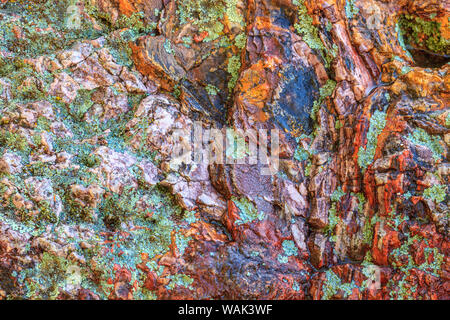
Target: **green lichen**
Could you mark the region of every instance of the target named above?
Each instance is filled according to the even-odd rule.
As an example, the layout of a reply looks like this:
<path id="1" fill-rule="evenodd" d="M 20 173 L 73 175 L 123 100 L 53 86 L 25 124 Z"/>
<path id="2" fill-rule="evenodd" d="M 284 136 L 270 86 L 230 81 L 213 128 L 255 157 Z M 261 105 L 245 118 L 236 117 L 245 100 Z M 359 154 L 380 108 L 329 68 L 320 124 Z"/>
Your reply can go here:
<path id="1" fill-rule="evenodd" d="M 282 264 L 285 264 L 289 262 L 287 261 L 289 261 L 287 256 L 281 254 L 280 253 L 277 257 L 278 262 Z"/>
<path id="2" fill-rule="evenodd" d="M 240 67 L 241 69 L 241 64 L 240 57 L 238 56 L 232 56 L 228 61 L 227 70 L 231 76 L 231 78 L 228 83 L 228 87 L 231 92 L 235 86 L 238 79 L 239 73 Z"/>
<path id="3" fill-rule="evenodd" d="M 284 240 L 282 243 L 283 251 L 284 249 L 284 254 L 288 257 L 290 256 L 294 256 L 298 255 L 298 250 L 294 241 L 290 240 Z"/>
<path id="4" fill-rule="evenodd" d="M 165 39 L 164 46 L 165 51 L 169 54 L 172 55 L 176 52 L 172 49 L 171 43 L 169 39 Z"/>
<path id="5" fill-rule="evenodd" d="M 386 124 L 386 113 L 378 110 L 376 110 L 372 116 L 370 120 L 370 125 L 369 130 L 367 134 L 367 144 L 365 149 L 362 145 L 358 152 L 358 163 L 361 168 L 367 168 L 372 162 L 374 158 L 378 141 L 378 136 L 384 128 Z"/>
<path id="6" fill-rule="evenodd" d="M 86 258 L 92 259 L 96 262 L 102 289 L 107 291 L 110 285 L 106 282 L 108 278 L 114 277 L 114 265 L 119 265 L 125 267 L 129 270 L 137 270 L 132 273 L 132 282 L 145 274 L 141 273 L 137 266 L 142 262 L 141 258 L 141 254 L 148 254 L 150 260 L 146 265 L 160 277 L 165 277 L 169 282 L 166 289 L 173 289 L 177 286 L 189 288 L 193 281 L 189 276 L 181 274 L 170 275 L 168 276 L 164 274 L 164 266 L 160 266 L 152 259 L 158 255 L 163 255 L 169 251 L 169 247 L 172 242 L 172 236 L 174 231 L 176 232 L 175 241 L 180 253 L 183 254 L 188 245 L 190 238 L 183 235 L 180 231 L 180 226 L 175 224 L 174 220 L 180 221 L 182 209 L 175 205 L 174 200 L 165 189 L 159 187 L 149 191 L 135 190 L 140 199 L 145 199 L 145 203 L 152 209 L 144 210 L 135 205 L 133 215 L 127 219 L 134 227 L 127 230 L 130 236 L 122 237 L 120 232 L 111 234 L 107 239 L 108 241 L 107 251 L 102 253 L 94 252 Z M 94 227 L 97 232 L 103 230 L 100 220 Z M 145 291 L 137 294 L 142 298 L 145 297 L 150 293 Z M 96 286 L 88 286 L 92 289 Z M 120 243 L 120 247 L 116 245 Z"/>
<path id="7" fill-rule="evenodd" d="M 310 155 L 308 151 L 303 148 L 302 146 L 298 145 L 296 149 L 294 154 L 294 158 L 298 161 L 303 161 L 309 159 Z"/>
<path id="8" fill-rule="evenodd" d="M 294 158 L 298 161 L 304 161 L 309 159 L 310 157 L 314 152 L 315 151 L 310 151 L 310 146 L 307 146 L 305 150 L 301 142 L 304 139 L 308 139 L 313 140 L 313 137 L 305 134 L 303 134 L 298 137 L 296 137 L 297 147 L 294 153 Z"/>
<path id="9" fill-rule="evenodd" d="M 305 4 L 305 0 L 293 0 L 293 4 L 298 7 L 297 15 L 298 19 L 294 26 L 294 27 L 297 32 L 307 44 L 311 49 L 319 51 L 325 62 L 326 68 L 330 67 L 330 64 L 333 59 L 333 55 L 325 46 L 323 42 L 320 37 L 319 29 L 315 26 L 313 22 L 313 18 L 308 14 L 307 8 Z"/>
<path id="10" fill-rule="evenodd" d="M 396 291 L 397 297 L 396 295 L 396 300 L 414 300 L 413 292 L 415 292 L 417 288 L 417 285 L 413 286 L 410 285 L 405 279 L 401 279 L 396 285 L 397 290 Z M 394 292 L 390 292 L 390 296 L 392 297 L 396 294 Z"/>
<path id="11" fill-rule="evenodd" d="M 399 20 L 399 24 L 400 30 L 407 44 L 411 45 L 415 47 L 424 48 L 439 54 L 450 54 L 450 40 L 444 38 L 441 33 L 441 23 L 434 21 L 428 21 L 416 16 L 406 14 L 401 16 Z"/>
<path id="12" fill-rule="evenodd" d="M 361 215 L 362 214 L 364 210 L 364 206 L 366 202 L 366 201 L 365 197 L 363 193 L 357 193 L 356 196 L 358 199 L 358 211 Z"/>
<path id="13" fill-rule="evenodd" d="M 421 128 L 418 128 L 414 130 L 412 134 L 409 134 L 408 139 L 413 143 L 427 147 L 431 150 L 433 155 L 433 159 L 436 161 L 440 160 L 444 151 L 444 150 L 440 143 L 440 139 L 438 137 L 434 136 L 430 136 L 425 130 Z"/>
<path id="14" fill-rule="evenodd" d="M 359 8 L 355 6 L 354 0 L 347 0 L 346 3 L 345 8 L 346 16 L 351 19 L 359 13 Z"/>
<path id="15" fill-rule="evenodd" d="M 330 197 L 330 199 L 332 203 L 330 208 L 328 211 L 328 222 L 327 226 L 323 230 L 326 235 L 334 237 L 334 230 L 337 225 L 339 222 L 339 217 L 337 211 L 337 204 L 346 193 L 342 190 L 340 186 L 334 190 Z"/>
<path id="16" fill-rule="evenodd" d="M 41 116 L 39 116 L 37 120 L 36 130 L 39 131 L 44 132 L 42 131 L 47 131 L 47 132 L 51 130 L 51 121 L 45 117 Z"/>
<path id="17" fill-rule="evenodd" d="M 102 214 L 104 221 L 112 228 L 118 228 L 121 222 L 135 213 L 136 204 L 139 199 L 139 195 L 135 191 L 130 188 L 126 188 L 121 194 L 113 193 L 107 198 L 105 200 L 102 204 L 100 211 Z"/>
<path id="18" fill-rule="evenodd" d="M 372 243 L 374 234 L 374 224 L 372 223 L 370 218 L 366 218 L 363 228 L 362 234 L 363 242 L 364 243 L 368 245 L 369 245 Z"/>
<path id="19" fill-rule="evenodd" d="M 114 29 L 122 29 L 127 28 L 133 31 L 138 34 L 143 33 L 148 33 L 154 30 L 154 25 L 150 24 L 147 24 L 144 22 L 145 14 L 144 12 L 134 12 L 129 16 L 125 15 L 121 15 L 117 20 L 114 26 Z"/>
<path id="20" fill-rule="evenodd" d="M 88 206 L 83 205 L 83 204 L 76 200 L 70 190 L 67 190 L 62 198 L 64 202 L 64 209 L 66 214 L 68 218 L 78 222 L 88 221 L 92 222 L 93 216 L 93 209 Z"/>
<path id="21" fill-rule="evenodd" d="M 226 8 L 224 3 L 211 0 L 203 0 L 197 1 L 189 0 L 187 1 L 177 1 L 177 16 L 181 25 L 182 24 L 191 23 L 198 28 L 200 33 L 207 32 L 207 36 L 203 41 L 213 41 L 219 38 L 223 33 L 223 26 L 220 22 L 223 18 Z"/>
<path id="22" fill-rule="evenodd" d="M 251 251 L 250 254 L 251 257 L 256 257 L 260 256 L 260 252 L 258 251 Z"/>
<path id="23" fill-rule="evenodd" d="M 234 42 L 237 48 L 242 49 L 244 48 L 246 44 L 247 38 L 245 34 L 246 33 L 242 33 L 240 34 L 239 34 L 235 37 Z"/>
<path id="24" fill-rule="evenodd" d="M 245 22 L 242 15 L 238 10 L 238 4 L 239 0 L 226 0 L 226 13 L 229 20 L 233 23 L 241 25 L 242 27 L 245 26 Z"/>
<path id="25" fill-rule="evenodd" d="M 204 34 L 207 36 L 201 41 L 206 42 L 215 42 L 216 46 L 228 48 L 234 43 L 235 47 L 239 50 L 233 50 L 234 55 L 228 59 L 227 70 L 231 76 L 228 85 L 230 93 L 234 88 L 238 79 L 238 74 L 241 64 L 238 51 L 242 50 L 245 46 L 246 42 L 246 35 L 244 31 L 245 21 L 243 16 L 238 7 L 238 0 L 215 1 L 211 0 L 203 0 L 197 1 L 189 0 L 187 1 L 177 1 L 177 15 L 180 25 L 184 25 L 190 23 L 198 29 L 198 34 Z M 223 22 L 225 18 L 232 24 L 234 35 L 229 35 L 225 34 Z"/>
<path id="26" fill-rule="evenodd" d="M 187 237 L 181 234 L 177 233 L 175 239 L 176 241 L 176 245 L 181 255 L 183 255 L 186 249 L 189 245 L 189 241 L 193 238 L 189 237 Z"/>
<path id="27" fill-rule="evenodd" d="M 129 42 L 138 37 L 130 37 L 128 32 L 125 30 L 118 33 L 113 37 L 108 36 L 106 39 L 109 50 L 114 59 L 120 64 L 131 68 L 134 64 L 132 58 L 132 50 L 130 46 L 129 47 Z"/>
<path id="28" fill-rule="evenodd" d="M 226 151 L 225 153 L 227 158 L 235 160 L 243 160 L 249 151 L 247 143 L 246 145 L 245 137 L 238 132 L 234 130 L 228 129 L 226 132 L 227 143 L 226 144 Z"/>
<path id="29" fill-rule="evenodd" d="M 329 79 L 319 90 L 319 96 L 318 100 L 314 101 L 313 107 L 312 108 L 310 112 L 310 116 L 312 120 L 316 121 L 316 115 L 321 105 L 322 105 L 326 98 L 332 95 L 336 86 L 336 82 L 333 80 Z"/>
<path id="30" fill-rule="evenodd" d="M 403 75 L 407 74 L 413 70 L 411 67 L 407 66 L 403 66 L 401 70 L 401 74 Z"/>
<path id="31" fill-rule="evenodd" d="M 171 290 L 178 286 L 186 288 L 191 288 L 191 286 L 194 281 L 192 278 L 187 275 L 183 274 L 176 274 L 168 278 L 171 280 L 167 286 L 167 288 Z"/>
<path id="32" fill-rule="evenodd" d="M 294 280 L 292 285 L 292 289 L 297 292 L 301 291 L 300 290 L 300 286 L 298 282 Z"/>
<path id="33" fill-rule="evenodd" d="M 325 47 L 320 38 L 318 29 L 313 24 L 313 19 L 308 13 L 308 11 L 305 5 L 304 0 L 293 0 L 294 5 L 298 6 L 298 22 L 294 26 L 296 30 L 303 38 L 303 39 L 308 45 L 311 49 L 320 50 L 318 51 L 326 50 Z"/>
<path id="34" fill-rule="evenodd" d="M 6 58 L 0 58 L 0 77 L 7 77 L 6 81 L 11 87 L 12 100 L 7 103 L 13 105 L 17 103 L 31 102 L 44 99 L 49 88 L 49 84 L 53 81 L 53 77 L 49 72 L 39 73 L 34 70 L 24 59 L 16 57 L 10 57 Z"/>
<path id="35" fill-rule="evenodd" d="M 36 220 L 40 223 L 46 222 L 55 223 L 57 222 L 58 218 L 55 213 L 49 202 L 45 200 L 42 200 L 37 203 L 37 206 L 39 210 L 39 215 Z"/>
<path id="36" fill-rule="evenodd" d="M 331 195 L 330 199 L 335 202 L 341 201 L 339 200 L 346 194 L 342 189 L 340 186 L 339 187 L 335 189 Z"/>
<path id="37" fill-rule="evenodd" d="M 313 167 L 313 164 L 308 158 L 304 173 L 305 175 L 305 176 L 309 177 L 311 173 L 311 171 Z"/>
<path id="38" fill-rule="evenodd" d="M 179 99 L 181 95 L 181 88 L 179 84 L 176 84 L 174 87 L 173 92 L 172 90 L 172 95 L 177 99 Z"/>
<path id="39" fill-rule="evenodd" d="M 183 38 L 182 36 L 182 40 L 185 47 L 190 48 L 191 45 L 193 40 L 192 41 L 192 37 L 188 36 L 184 36 Z"/>
<path id="40" fill-rule="evenodd" d="M 411 54 L 408 50 L 407 46 L 406 46 L 404 37 L 400 28 L 400 24 L 397 22 L 395 26 L 395 31 L 397 35 L 398 41 L 398 42 L 406 56 L 408 56 L 412 61 L 413 59 L 413 58 Z M 403 59 L 397 56 L 394 56 L 393 59 L 398 60 L 396 61 L 404 62 Z"/>
<path id="41" fill-rule="evenodd" d="M 308 150 L 305 149 L 299 144 L 295 150 L 294 155 L 294 159 L 298 161 L 304 161 L 308 159 L 309 159 L 310 155 L 308 151 Z"/>
<path id="42" fill-rule="evenodd" d="M 337 225 L 339 222 L 339 218 L 337 213 L 336 204 L 334 201 L 328 211 L 328 223 L 323 232 L 329 236 L 333 236 L 334 230 Z"/>
<path id="43" fill-rule="evenodd" d="M 17 133 L 13 133 L 8 131 L 4 129 L 0 129 L 0 146 L 3 146 L 13 151 L 24 151 L 29 150 L 29 144 L 26 138 L 24 138 L 21 134 Z"/>
<path id="44" fill-rule="evenodd" d="M 232 200 L 238 208 L 240 211 L 239 213 L 240 219 L 235 221 L 235 223 L 239 225 L 243 224 L 250 223 L 256 220 L 260 220 L 260 221 L 264 219 L 264 214 L 261 212 L 260 214 L 254 204 L 247 199 L 245 198 L 241 198 L 239 199 L 233 196 Z"/>
<path id="45" fill-rule="evenodd" d="M 93 105 L 94 103 L 92 100 L 92 95 L 93 91 L 85 90 L 81 89 L 83 90 L 78 90 L 77 95 L 74 100 L 69 106 L 69 113 L 74 117 L 76 121 L 82 121 L 84 116 Z"/>
<path id="46" fill-rule="evenodd" d="M 70 12 L 69 7 L 74 5 L 74 1 L 68 1 L 47 0 L 43 1 L 11 1 L 3 5 L 5 9 L 12 13 L 7 19 L 3 19 L 0 23 L 0 28 L 4 31 L 3 36 L 0 40 L 0 46 L 17 55 L 25 55 L 32 57 L 54 53 L 71 45 L 79 39 L 91 39 L 100 36 L 101 31 L 95 29 L 90 19 L 79 19 L 79 27 L 74 28 L 70 21 L 69 17 L 76 18 L 77 12 Z M 16 37 L 13 31 L 14 28 L 19 28 L 22 37 Z"/>
<path id="47" fill-rule="evenodd" d="M 98 156 L 94 154 L 88 153 L 84 153 L 78 156 L 79 158 L 80 163 L 90 168 L 92 168 L 98 166 L 101 162 L 101 158 Z"/>
<path id="48" fill-rule="evenodd" d="M 325 272 L 326 278 L 322 286 L 322 290 L 323 294 L 321 300 L 328 300 L 332 298 L 341 291 L 344 299 L 351 295 L 354 288 L 359 288 L 353 283 L 342 283 L 341 279 L 330 269 Z"/>
<path id="49" fill-rule="evenodd" d="M 448 188 L 444 185 L 433 185 L 433 186 L 426 189 L 424 191 L 423 195 L 425 199 L 429 199 L 436 202 L 437 203 L 443 202 L 445 200 L 446 196 L 446 190 Z"/>
<path id="50" fill-rule="evenodd" d="M 429 244 L 427 240 L 418 235 L 412 237 L 408 235 L 400 247 L 393 250 L 390 254 L 390 260 L 394 269 L 402 275 L 401 279 L 394 282 L 392 278 L 386 286 L 391 289 L 390 294 L 391 298 L 396 299 L 412 299 L 414 298 L 413 294 L 418 286 L 409 281 L 409 276 L 412 270 L 420 270 L 434 277 L 438 277 L 441 271 L 442 265 L 444 262 L 444 255 L 436 248 L 425 247 L 424 250 L 425 258 L 423 263 L 417 264 L 411 255 L 412 245 L 423 241 L 425 245 Z M 432 254 L 432 263 L 428 262 Z"/>
<path id="51" fill-rule="evenodd" d="M 434 275 L 438 275 L 440 272 L 445 259 L 445 258 L 444 254 L 440 253 L 438 249 L 439 248 L 430 248 L 428 247 L 424 249 L 424 252 L 426 256 L 425 263 L 419 266 L 419 270 L 420 269 L 424 271 L 433 273 Z M 434 261 L 430 263 L 428 262 L 430 258 Z"/>
<path id="52" fill-rule="evenodd" d="M 195 216 L 195 211 L 186 211 L 184 217 L 184 219 L 189 225 L 198 221 L 198 220 Z"/>
<path id="53" fill-rule="evenodd" d="M 26 295 L 28 298 L 37 299 L 35 298 L 54 300 L 59 293 L 60 288 L 64 286 L 67 278 L 67 272 L 68 268 L 71 264 L 67 259 L 45 251 L 42 255 L 41 260 L 35 269 L 26 271 L 29 275 L 26 284 L 27 291 Z"/>
<path id="54" fill-rule="evenodd" d="M 156 28 L 156 24 L 151 22 L 147 23 L 145 20 L 145 12 L 134 12 L 128 16 L 124 14 L 120 14 L 114 22 L 110 14 L 100 9 L 96 6 L 86 2 L 85 6 L 85 10 L 91 17 L 95 19 L 98 24 L 103 27 L 103 33 L 110 33 L 114 31 L 124 29 L 128 29 L 136 34 L 147 34 L 151 32 Z"/>
<path id="55" fill-rule="evenodd" d="M 208 94 L 213 96 L 217 95 L 217 94 L 219 90 L 216 86 L 209 84 L 205 87 L 205 89 L 208 93 Z"/>

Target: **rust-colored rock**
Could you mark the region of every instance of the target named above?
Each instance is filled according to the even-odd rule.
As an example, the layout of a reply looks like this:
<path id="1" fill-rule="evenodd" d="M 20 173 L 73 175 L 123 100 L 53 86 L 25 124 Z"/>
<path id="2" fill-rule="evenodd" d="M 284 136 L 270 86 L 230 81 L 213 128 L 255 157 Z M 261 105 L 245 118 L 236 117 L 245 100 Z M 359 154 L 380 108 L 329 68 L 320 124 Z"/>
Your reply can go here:
<path id="1" fill-rule="evenodd" d="M 0 44 L 0 299 L 374 299 L 449 299 L 450 281 L 449 241 L 450 39 L 448 1 L 314 0 L 99 0 L 62 4 L 51 1 L 0 1 L 0 25 L 5 35 Z M 276 152 L 275 128 L 279 130 L 279 148 L 276 162 L 230 163 L 187 163 L 172 152 L 196 139 L 198 122 L 205 142 L 215 141 L 213 152 L 220 153 L 219 130 L 239 141 L 238 129 L 246 134 L 242 141 Z M 65 14 L 31 25 L 26 20 L 37 12 L 51 16 L 54 4 Z M 233 145 L 224 151 L 228 160 L 237 158 Z M 179 137 L 174 134 L 183 128 L 189 133 Z M 269 142 L 260 140 L 264 131 Z M 206 150 L 194 156 L 207 156 Z M 252 151 L 243 147 L 245 156 Z"/>

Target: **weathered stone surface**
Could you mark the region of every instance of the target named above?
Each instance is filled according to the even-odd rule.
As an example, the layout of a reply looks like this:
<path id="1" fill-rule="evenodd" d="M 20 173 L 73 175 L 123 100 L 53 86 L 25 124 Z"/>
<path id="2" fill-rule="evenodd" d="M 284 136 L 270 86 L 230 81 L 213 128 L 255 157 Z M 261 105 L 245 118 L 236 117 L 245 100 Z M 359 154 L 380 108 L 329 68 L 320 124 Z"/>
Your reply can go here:
<path id="1" fill-rule="evenodd" d="M 318 0 L 197 0 L 112 0 L 78 1 L 75 6 L 59 1 L 1 1 L 0 6 L 0 187 L 0 299 L 434 299 L 449 300 L 449 149 L 450 139 L 449 6 L 446 1 Z M 243 142 L 255 142 L 261 147 L 276 148 L 271 129 L 280 129 L 278 161 L 269 163 L 186 163 L 178 148 L 189 147 L 199 120 L 203 129 L 241 129 L 247 134 Z M 269 130 L 270 143 L 258 141 L 258 130 Z M 205 143 L 218 140 L 217 135 L 204 136 Z M 228 147 L 225 151 L 229 158 L 240 158 Z M 276 171 L 262 175 L 264 168 Z M 208 149 L 199 153 L 206 158 Z M 221 151 L 216 143 L 213 152 Z"/>
<path id="2" fill-rule="evenodd" d="M 17 154 L 9 153 L 4 153 L 2 157 L 1 159 L 0 157 L 0 172 L 4 173 L 5 174 L 15 174 L 21 171 L 22 168 L 21 159 Z"/>

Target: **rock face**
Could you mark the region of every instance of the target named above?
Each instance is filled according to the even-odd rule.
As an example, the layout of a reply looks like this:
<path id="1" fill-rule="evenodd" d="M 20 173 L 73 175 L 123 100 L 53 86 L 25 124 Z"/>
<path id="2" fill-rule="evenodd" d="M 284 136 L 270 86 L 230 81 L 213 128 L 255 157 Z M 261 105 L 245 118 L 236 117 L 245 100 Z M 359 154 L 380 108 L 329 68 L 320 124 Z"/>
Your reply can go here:
<path id="1" fill-rule="evenodd" d="M 26 1 L 0 1 L 0 27 L 4 35 L 0 40 L 0 299 L 450 299 L 449 191 L 450 101 L 450 38 L 448 1 L 314 0 L 142 0 Z M 275 129 L 279 129 L 279 151 L 267 164 L 259 156 L 256 161 L 188 162 L 184 152 L 196 138 L 213 147 L 197 153 L 187 153 L 187 158 L 226 154 L 227 160 L 251 154 L 250 141 L 264 150 L 276 151 Z M 223 143 L 222 136 L 236 138 L 231 147 Z M 267 145 L 261 138 L 264 132 L 269 138 Z"/>

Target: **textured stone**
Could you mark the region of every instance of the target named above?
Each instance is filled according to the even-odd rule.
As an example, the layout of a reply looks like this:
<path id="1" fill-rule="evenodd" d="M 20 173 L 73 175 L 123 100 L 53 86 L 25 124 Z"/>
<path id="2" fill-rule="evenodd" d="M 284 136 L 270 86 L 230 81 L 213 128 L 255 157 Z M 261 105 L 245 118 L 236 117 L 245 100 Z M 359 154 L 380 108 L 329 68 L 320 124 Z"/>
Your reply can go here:
<path id="1" fill-rule="evenodd" d="M 53 0 L 23 2 L 2 0 L 0 6 L 0 141 L 0 299 L 449 299 L 449 140 L 449 7 L 447 1 L 315 0 L 225 0 L 112 0 L 78 1 L 76 7 Z M 261 173 L 268 163 L 185 163 L 177 148 L 189 146 L 197 120 L 204 129 L 229 128 L 245 130 L 247 142 L 256 142 L 258 130 L 280 129 L 279 163 L 270 162 L 270 169 L 279 168 L 270 176 Z M 258 145 L 275 149 L 273 141 Z M 59 16 L 66 11 L 72 19 Z"/>

